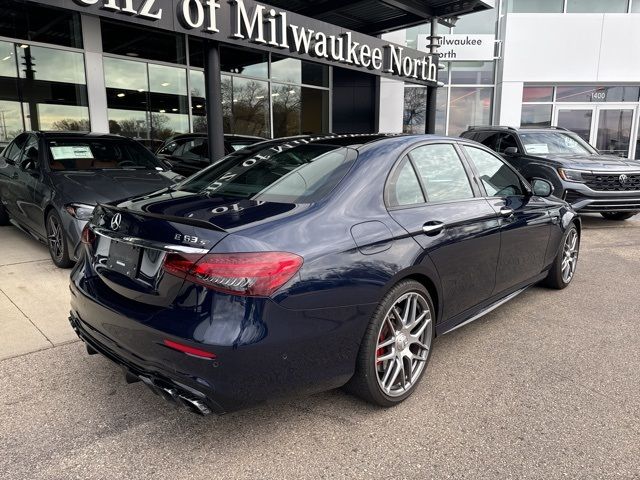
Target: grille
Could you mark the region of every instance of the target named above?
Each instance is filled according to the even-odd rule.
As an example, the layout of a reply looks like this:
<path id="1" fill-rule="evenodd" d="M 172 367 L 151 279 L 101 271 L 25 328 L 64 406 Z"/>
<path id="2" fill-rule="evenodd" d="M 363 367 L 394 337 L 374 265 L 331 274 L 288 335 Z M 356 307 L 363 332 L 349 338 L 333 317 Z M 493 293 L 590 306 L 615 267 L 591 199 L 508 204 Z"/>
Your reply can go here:
<path id="1" fill-rule="evenodd" d="M 640 174 L 636 173 L 632 174 L 593 174 L 583 173 L 582 175 L 587 186 L 594 190 L 601 191 L 635 191 L 640 190 Z"/>

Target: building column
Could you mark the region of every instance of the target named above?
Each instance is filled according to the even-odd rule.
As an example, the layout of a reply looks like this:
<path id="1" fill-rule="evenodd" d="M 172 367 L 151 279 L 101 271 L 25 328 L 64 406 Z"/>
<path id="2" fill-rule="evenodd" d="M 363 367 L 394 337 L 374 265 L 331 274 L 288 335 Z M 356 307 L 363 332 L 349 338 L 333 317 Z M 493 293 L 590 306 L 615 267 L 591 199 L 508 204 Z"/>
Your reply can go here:
<path id="1" fill-rule="evenodd" d="M 427 99 L 425 119 L 425 134 L 435 134 L 436 128 L 437 98 L 437 86 L 429 86 L 427 89 Z M 431 28 L 429 50 L 432 55 L 437 54 L 438 44 L 437 27 L 438 29 L 438 18 L 434 16 L 431 20 Z"/>
<path id="2" fill-rule="evenodd" d="M 222 102 L 222 85 L 219 43 L 215 42 L 208 42 L 205 66 L 205 90 L 207 106 L 207 128 L 209 144 L 209 158 L 211 163 L 225 156 L 223 122 L 224 120 Z"/>
<path id="3" fill-rule="evenodd" d="M 523 82 L 502 82 L 497 85 L 496 103 L 494 107 L 497 114 L 494 118 L 496 124 L 505 126 L 520 127 L 521 121 L 523 86 Z"/>
<path id="4" fill-rule="evenodd" d="M 109 133 L 109 126 L 107 110 L 107 97 L 104 74 L 103 57 L 100 18 L 96 16 L 84 15 L 83 13 L 81 20 L 84 50 L 85 50 L 85 68 L 90 121 L 92 131 L 102 133 Z"/>

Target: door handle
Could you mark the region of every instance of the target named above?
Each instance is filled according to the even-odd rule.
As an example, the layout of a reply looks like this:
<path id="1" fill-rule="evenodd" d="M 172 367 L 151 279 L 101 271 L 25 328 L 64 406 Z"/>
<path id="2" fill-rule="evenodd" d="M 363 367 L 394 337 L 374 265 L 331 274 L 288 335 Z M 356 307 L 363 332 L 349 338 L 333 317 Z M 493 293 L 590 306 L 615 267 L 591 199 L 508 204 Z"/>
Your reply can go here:
<path id="1" fill-rule="evenodd" d="M 509 218 L 513 216 L 514 214 L 514 210 L 508 207 L 501 207 L 499 211 L 500 215 L 505 218 Z"/>
<path id="2" fill-rule="evenodd" d="M 422 228 L 424 234 L 428 236 L 436 236 L 444 230 L 445 226 L 444 222 L 429 222 L 424 224 Z"/>

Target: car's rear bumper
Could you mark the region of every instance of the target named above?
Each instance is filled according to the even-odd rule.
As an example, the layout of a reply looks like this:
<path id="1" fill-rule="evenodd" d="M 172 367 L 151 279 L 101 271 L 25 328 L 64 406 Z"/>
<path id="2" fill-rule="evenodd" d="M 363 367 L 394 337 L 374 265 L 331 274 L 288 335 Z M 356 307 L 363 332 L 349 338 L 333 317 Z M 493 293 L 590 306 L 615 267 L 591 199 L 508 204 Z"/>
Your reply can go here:
<path id="1" fill-rule="evenodd" d="M 116 312 L 114 306 L 101 303 L 100 294 L 81 280 L 81 274 L 77 268 L 72 274 L 70 321 L 78 336 L 89 346 L 121 366 L 132 375 L 140 379 L 166 399 L 181 402 L 198 399 L 211 411 L 219 414 L 249 407 L 273 397 L 295 393 L 313 393 L 338 387 L 346 383 L 353 374 L 360 342 L 374 306 L 358 306 L 301 311 L 284 309 L 269 299 L 245 302 L 246 308 L 238 301 L 233 302 L 247 314 L 260 316 L 260 325 L 248 318 L 218 304 L 225 319 L 205 311 L 172 313 L 170 308 L 141 308 L 137 313 L 128 303 Z M 206 359 L 192 356 L 165 346 L 164 339 L 216 353 L 216 359 Z M 204 342 L 194 340 L 194 336 L 204 338 Z"/>
<path id="2" fill-rule="evenodd" d="M 640 192 L 599 192 L 586 188 L 570 188 L 565 191 L 564 198 L 575 210 L 582 213 L 621 212 L 633 212 L 640 211 Z"/>

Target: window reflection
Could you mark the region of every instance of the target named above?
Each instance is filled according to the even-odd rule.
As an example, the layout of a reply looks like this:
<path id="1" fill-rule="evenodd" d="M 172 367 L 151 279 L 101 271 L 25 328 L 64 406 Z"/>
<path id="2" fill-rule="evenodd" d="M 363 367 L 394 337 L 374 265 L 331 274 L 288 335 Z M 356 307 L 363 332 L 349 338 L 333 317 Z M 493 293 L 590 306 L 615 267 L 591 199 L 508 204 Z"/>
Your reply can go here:
<path id="1" fill-rule="evenodd" d="M 423 87 L 405 87 L 403 133 L 420 134 L 425 133 L 426 129 L 427 88 Z M 436 124 L 435 133 L 441 135 L 446 135 L 446 129 L 447 101 L 448 88 L 440 88 L 437 90 L 436 105 Z"/>
<path id="2" fill-rule="evenodd" d="M 27 4 L 20 2 L 1 0 L 0 5 L 0 36 L 14 38 L 36 42 L 52 44 L 75 48 L 82 48 L 82 37 L 80 23 L 80 17 L 78 13 L 60 9 L 37 5 L 32 3 Z"/>
<path id="3" fill-rule="evenodd" d="M 600 0 L 567 0 L 566 9 L 567 13 L 627 13 L 628 0 L 608 0 L 604 1 Z"/>
<path id="4" fill-rule="evenodd" d="M 453 30 L 453 33 L 458 34 L 464 33 L 477 34 L 494 34 L 496 30 L 496 18 L 497 8 L 483 11 L 462 16 L 458 19 Z"/>
<path id="5" fill-rule="evenodd" d="M 280 137 L 301 134 L 301 88 L 296 86 L 288 85 L 278 85 L 280 84 L 272 84 L 273 125 L 274 137 Z"/>
<path id="6" fill-rule="evenodd" d="M 301 92 L 301 110 L 302 134 L 308 134 L 325 133 L 329 131 L 329 91 L 314 88 L 302 87 Z"/>
<path id="7" fill-rule="evenodd" d="M 153 64 L 149 64 L 149 76 L 150 92 L 167 93 L 177 95 L 187 95 L 186 73 L 186 69 Z"/>
<path id="8" fill-rule="evenodd" d="M 249 50 L 226 47 L 220 47 L 221 71 L 248 76 L 264 78 L 268 78 L 268 54 Z"/>
<path id="9" fill-rule="evenodd" d="M 5 77 L 17 77 L 17 71 L 15 58 L 14 43 L 4 42 L 0 41 L 0 76 Z"/>
<path id="10" fill-rule="evenodd" d="M 43 130 L 85 131 L 91 131 L 88 107 L 67 105 L 42 104 L 38 104 L 37 109 L 39 121 L 39 128 Z"/>
<path id="11" fill-rule="evenodd" d="M 546 127 L 551 125 L 552 104 L 543 104 L 539 105 L 522 105 L 521 122 L 521 126 L 526 127 Z"/>
<path id="12" fill-rule="evenodd" d="M 10 140 L 23 131 L 23 123 L 20 102 L 0 100 L 0 142 L 5 142 Z"/>
<path id="13" fill-rule="evenodd" d="M 563 7 L 564 0 L 508 0 L 508 12 L 519 13 L 562 13 L 564 6 Z"/>
<path id="14" fill-rule="evenodd" d="M 104 65 L 105 81 L 107 88 L 120 88 L 126 90 L 137 91 L 141 92 L 148 91 L 148 85 L 146 64 L 141 62 L 116 59 L 108 57 L 104 57 L 103 61 Z"/>
<path id="15" fill-rule="evenodd" d="M 260 81 L 235 77 L 233 81 L 233 133 L 262 136 L 268 136 L 270 132 L 269 119 L 269 114 L 268 83 Z"/>
<path id="16" fill-rule="evenodd" d="M 478 125 L 486 125 L 490 124 L 491 114 L 491 99 L 493 92 L 493 87 L 456 87 L 450 90 L 449 122 L 448 135 L 456 136 L 466 130 L 469 126 Z"/>
<path id="17" fill-rule="evenodd" d="M 487 62 L 451 62 L 451 84 L 493 84 L 494 80 L 494 62 L 491 61 Z"/>
<path id="18" fill-rule="evenodd" d="M 20 66 L 20 77 L 32 80 L 38 80 L 56 82 L 62 82 L 76 84 L 86 84 L 84 64 L 84 55 L 81 53 L 64 51 L 50 48 L 23 45 L 18 49 L 18 53 Z"/>

